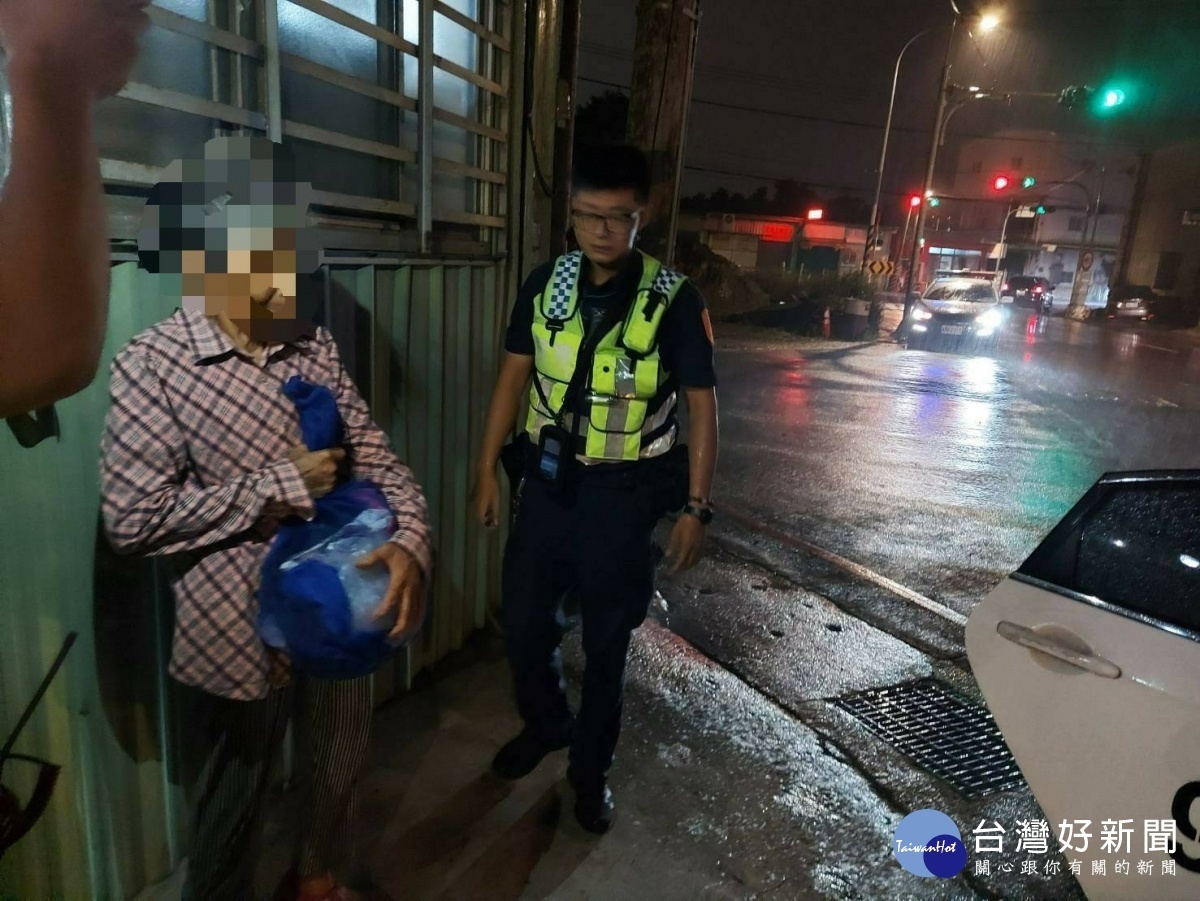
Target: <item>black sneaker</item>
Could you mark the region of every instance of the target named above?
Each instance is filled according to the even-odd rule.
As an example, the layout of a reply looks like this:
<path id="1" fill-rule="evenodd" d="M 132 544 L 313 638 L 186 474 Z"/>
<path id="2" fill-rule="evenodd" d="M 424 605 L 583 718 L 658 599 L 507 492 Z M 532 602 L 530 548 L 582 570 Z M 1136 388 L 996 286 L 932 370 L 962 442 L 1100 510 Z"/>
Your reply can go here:
<path id="1" fill-rule="evenodd" d="M 608 787 L 607 782 L 602 781 L 584 786 L 575 786 L 575 817 L 586 830 L 597 835 L 604 835 L 612 826 L 612 818 L 616 808 L 613 802 L 612 789 Z"/>
<path id="2" fill-rule="evenodd" d="M 526 728 L 501 748 L 493 758 L 492 765 L 493 772 L 498 776 L 507 780 L 519 779 L 531 773 L 546 755 L 565 748 L 570 744 L 569 729 L 564 729 L 559 737 L 549 740 L 536 734 Z"/>

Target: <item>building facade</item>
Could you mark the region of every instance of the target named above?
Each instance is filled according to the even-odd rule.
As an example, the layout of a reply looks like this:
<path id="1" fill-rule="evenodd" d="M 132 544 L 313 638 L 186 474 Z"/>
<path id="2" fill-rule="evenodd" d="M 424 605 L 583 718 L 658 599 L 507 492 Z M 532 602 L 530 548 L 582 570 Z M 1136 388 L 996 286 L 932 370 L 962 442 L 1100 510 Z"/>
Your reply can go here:
<path id="1" fill-rule="evenodd" d="M 1130 226 L 1119 276 L 1123 284 L 1149 286 L 1160 293 L 1192 299 L 1200 298 L 1200 140 L 1171 145 L 1152 154 L 1147 164 L 1144 180 L 1135 197 L 1135 214 Z"/>
<path id="2" fill-rule="evenodd" d="M 292 148 L 300 178 L 318 191 L 311 221 L 324 246 L 321 273 L 309 283 L 349 371 L 402 458 L 414 468 L 428 498 L 437 556 L 432 613 L 423 637 L 376 677 L 377 700 L 404 689 L 415 672 L 459 647 L 497 605 L 502 535 L 487 533 L 467 516 L 473 449 L 478 446 L 516 280 L 551 253 L 551 198 L 533 182 L 532 154 L 553 172 L 563 1 L 508 0 L 156 0 L 141 56 L 128 87 L 98 109 L 97 130 L 113 234 L 111 311 L 100 375 L 85 391 L 56 405 L 51 431 L 32 439 L 0 423 L 0 725 L 13 725 L 70 632 L 79 640 L 15 749 L 64 767 L 44 819 L 0 861 L 0 899 L 128 898 L 168 877 L 182 862 L 188 843 L 183 757 L 192 744 L 187 701 L 165 674 L 173 607 L 154 563 L 114 557 L 99 527 L 98 446 L 108 403 L 108 363 L 135 333 L 172 314 L 153 277 L 138 269 L 134 241 L 146 192 L 173 159 L 196 156 L 215 134 L 261 134 Z M 23 799 L 32 790 L 36 767 L 6 766 L 3 781 Z M 12 124 L 8 100 L 0 108 L 0 128 Z"/>

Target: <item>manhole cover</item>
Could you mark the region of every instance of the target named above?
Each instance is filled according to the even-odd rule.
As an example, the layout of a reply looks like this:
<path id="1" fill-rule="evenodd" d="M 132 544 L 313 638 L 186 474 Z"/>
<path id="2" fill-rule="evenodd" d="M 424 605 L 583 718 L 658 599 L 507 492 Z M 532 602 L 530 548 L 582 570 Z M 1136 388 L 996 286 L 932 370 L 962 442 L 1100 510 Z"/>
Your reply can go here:
<path id="1" fill-rule="evenodd" d="M 890 744 L 922 768 L 940 778 L 967 800 L 1018 787 L 1024 780 L 990 713 L 984 708 L 965 701 L 935 679 L 924 679 L 891 687 L 861 692 L 835 700 L 835 704 L 859 720 L 874 734 Z"/>

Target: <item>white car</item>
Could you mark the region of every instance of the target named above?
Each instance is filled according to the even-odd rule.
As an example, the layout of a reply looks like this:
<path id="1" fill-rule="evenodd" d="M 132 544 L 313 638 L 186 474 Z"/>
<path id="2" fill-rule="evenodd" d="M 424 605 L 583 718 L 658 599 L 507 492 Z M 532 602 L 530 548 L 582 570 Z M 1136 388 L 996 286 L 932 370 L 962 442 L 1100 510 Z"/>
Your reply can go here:
<path id="1" fill-rule="evenodd" d="M 1200 898 L 1200 471 L 1109 475 L 1100 480 L 1025 562 L 974 610 L 965 629 L 968 657 L 994 718 L 1044 812 L 1055 839 L 1064 836 L 1063 822 L 1090 821 L 1091 843 L 1085 853 L 1070 826 L 1072 850 L 1062 856 L 1082 862 L 1078 880 L 1091 901 L 1163 901 Z M 1102 839 L 1107 821 L 1121 848 L 1104 850 Z M 1105 860 L 1105 874 L 1092 873 L 1092 860 Z M 1120 860 L 1132 866 L 1127 876 L 1116 867 Z M 1139 862 L 1151 861 L 1151 872 L 1139 872 Z"/>

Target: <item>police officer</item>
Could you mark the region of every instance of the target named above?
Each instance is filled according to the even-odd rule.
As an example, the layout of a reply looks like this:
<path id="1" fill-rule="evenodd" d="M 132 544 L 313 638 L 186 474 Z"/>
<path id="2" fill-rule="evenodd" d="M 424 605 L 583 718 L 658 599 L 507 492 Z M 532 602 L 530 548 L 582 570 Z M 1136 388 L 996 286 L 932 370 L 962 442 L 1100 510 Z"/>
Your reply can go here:
<path id="1" fill-rule="evenodd" d="M 667 512 L 682 511 L 666 549 L 675 573 L 696 564 L 712 514 L 710 494 L 717 455 L 718 431 L 711 325 L 701 295 L 687 279 L 634 248 L 651 187 L 647 159 L 633 147 L 611 147 L 577 153 L 572 178 L 571 217 L 579 249 L 533 271 L 518 296 L 506 338 L 506 354 L 491 403 L 473 502 L 475 515 L 489 528 L 500 522 L 497 464 L 525 399 L 529 406 L 516 443 L 522 461 L 513 527 L 504 557 L 503 622 L 523 731 L 498 751 L 492 769 L 505 779 L 527 776 L 549 752 L 570 746 L 568 778 L 576 792 L 575 815 L 584 829 L 603 834 L 611 824 L 615 805 L 606 781 L 621 727 L 624 673 L 632 631 L 644 621 L 653 592 L 655 560 L 652 536 L 657 523 Z M 579 601 L 586 661 L 579 714 L 573 719 L 564 692 L 560 648 L 563 632 L 562 597 L 569 592 Z M 690 423 L 687 446 L 680 441 L 678 395 L 686 395 Z"/>

